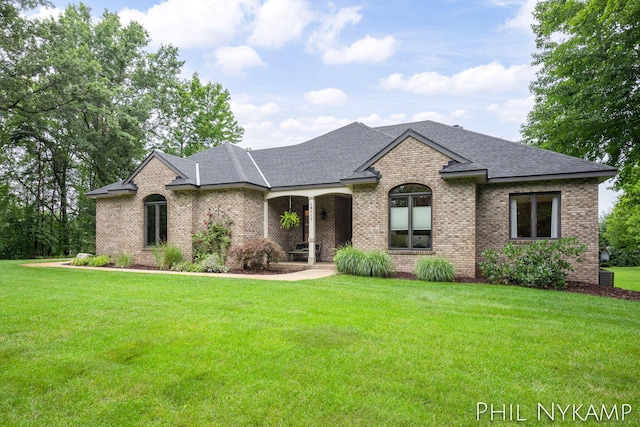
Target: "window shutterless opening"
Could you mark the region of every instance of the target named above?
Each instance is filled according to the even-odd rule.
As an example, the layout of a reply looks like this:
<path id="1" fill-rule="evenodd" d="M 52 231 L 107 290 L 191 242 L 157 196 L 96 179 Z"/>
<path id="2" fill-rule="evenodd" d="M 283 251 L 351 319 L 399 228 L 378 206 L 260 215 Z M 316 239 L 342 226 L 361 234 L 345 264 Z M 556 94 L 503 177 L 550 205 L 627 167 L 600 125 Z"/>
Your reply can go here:
<path id="1" fill-rule="evenodd" d="M 163 196 L 156 194 L 147 197 L 144 202 L 144 221 L 145 225 L 144 242 L 144 247 L 157 247 L 162 243 L 167 241 L 167 201 Z"/>
<path id="2" fill-rule="evenodd" d="M 554 192 L 552 193 L 537 193 L 515 194 L 510 194 L 510 239 L 555 239 L 560 237 L 560 192 Z"/>
<path id="3" fill-rule="evenodd" d="M 432 250 L 432 193 L 429 187 L 419 184 L 405 184 L 394 188 L 389 193 L 389 248 L 393 250 Z"/>

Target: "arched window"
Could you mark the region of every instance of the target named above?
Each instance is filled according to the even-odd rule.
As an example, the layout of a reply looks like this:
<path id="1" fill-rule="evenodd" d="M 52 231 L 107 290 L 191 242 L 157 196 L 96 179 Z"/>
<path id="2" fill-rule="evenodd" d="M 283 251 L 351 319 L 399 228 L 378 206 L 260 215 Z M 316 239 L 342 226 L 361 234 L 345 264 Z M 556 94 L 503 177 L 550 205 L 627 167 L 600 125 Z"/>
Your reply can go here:
<path id="1" fill-rule="evenodd" d="M 145 239 L 144 237 L 145 247 L 153 247 L 158 246 L 167 240 L 167 201 L 162 195 L 154 194 L 147 197 L 144 202 Z"/>
<path id="2" fill-rule="evenodd" d="M 429 187 L 419 184 L 403 184 L 392 189 L 389 193 L 389 243 L 390 249 L 419 250 L 432 250 L 432 193 Z"/>

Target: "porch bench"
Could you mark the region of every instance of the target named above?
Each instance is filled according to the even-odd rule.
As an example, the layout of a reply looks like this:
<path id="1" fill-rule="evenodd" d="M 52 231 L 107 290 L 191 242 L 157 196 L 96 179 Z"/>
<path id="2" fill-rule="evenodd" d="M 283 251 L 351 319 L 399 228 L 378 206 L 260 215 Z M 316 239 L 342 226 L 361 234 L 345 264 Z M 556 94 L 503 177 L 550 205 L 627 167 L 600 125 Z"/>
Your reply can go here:
<path id="1" fill-rule="evenodd" d="M 305 241 L 305 242 L 296 243 L 294 247 L 287 252 L 290 260 L 295 261 L 297 257 L 301 257 L 308 260 L 309 252 L 309 242 Z M 315 249 L 316 261 L 320 263 L 321 246 L 321 242 L 316 242 Z"/>

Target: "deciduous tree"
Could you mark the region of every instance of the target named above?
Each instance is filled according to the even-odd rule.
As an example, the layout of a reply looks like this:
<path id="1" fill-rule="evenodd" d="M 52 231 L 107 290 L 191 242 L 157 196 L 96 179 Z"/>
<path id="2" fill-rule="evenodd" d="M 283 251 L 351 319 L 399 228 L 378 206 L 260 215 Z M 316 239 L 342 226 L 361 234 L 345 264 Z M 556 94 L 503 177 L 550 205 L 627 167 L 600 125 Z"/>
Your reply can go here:
<path id="1" fill-rule="evenodd" d="M 540 67 L 536 80 L 530 87 L 535 96 L 535 104 L 523 129 L 525 141 L 545 148 L 594 161 L 600 161 L 620 168 L 619 185 L 626 182 L 633 167 L 640 162 L 640 2 L 633 0 L 543 0 L 536 5 L 535 14 L 538 24 L 533 27 L 538 50 L 534 57 L 534 64 Z"/>

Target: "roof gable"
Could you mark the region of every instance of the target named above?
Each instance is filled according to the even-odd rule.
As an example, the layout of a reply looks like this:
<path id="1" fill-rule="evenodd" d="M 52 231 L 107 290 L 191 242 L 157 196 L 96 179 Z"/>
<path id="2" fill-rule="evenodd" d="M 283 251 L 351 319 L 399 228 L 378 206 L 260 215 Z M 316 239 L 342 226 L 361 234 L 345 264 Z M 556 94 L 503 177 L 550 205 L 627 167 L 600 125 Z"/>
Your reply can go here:
<path id="1" fill-rule="evenodd" d="M 185 181 L 190 181 L 195 179 L 196 171 L 195 163 L 186 159 L 164 153 L 156 149 L 154 149 L 143 161 L 129 177 L 123 181 L 123 184 L 133 183 L 135 176 L 139 174 L 152 159 L 156 159 L 161 162 L 176 174 L 177 179 L 181 179 Z"/>
<path id="2" fill-rule="evenodd" d="M 435 142 L 414 131 L 413 129 L 409 128 L 400 135 L 391 141 L 390 143 L 362 165 L 356 169 L 356 172 L 361 172 L 369 168 L 388 153 L 408 138 L 412 138 L 454 160 L 459 163 L 471 163 L 471 161 L 463 157 Z"/>

